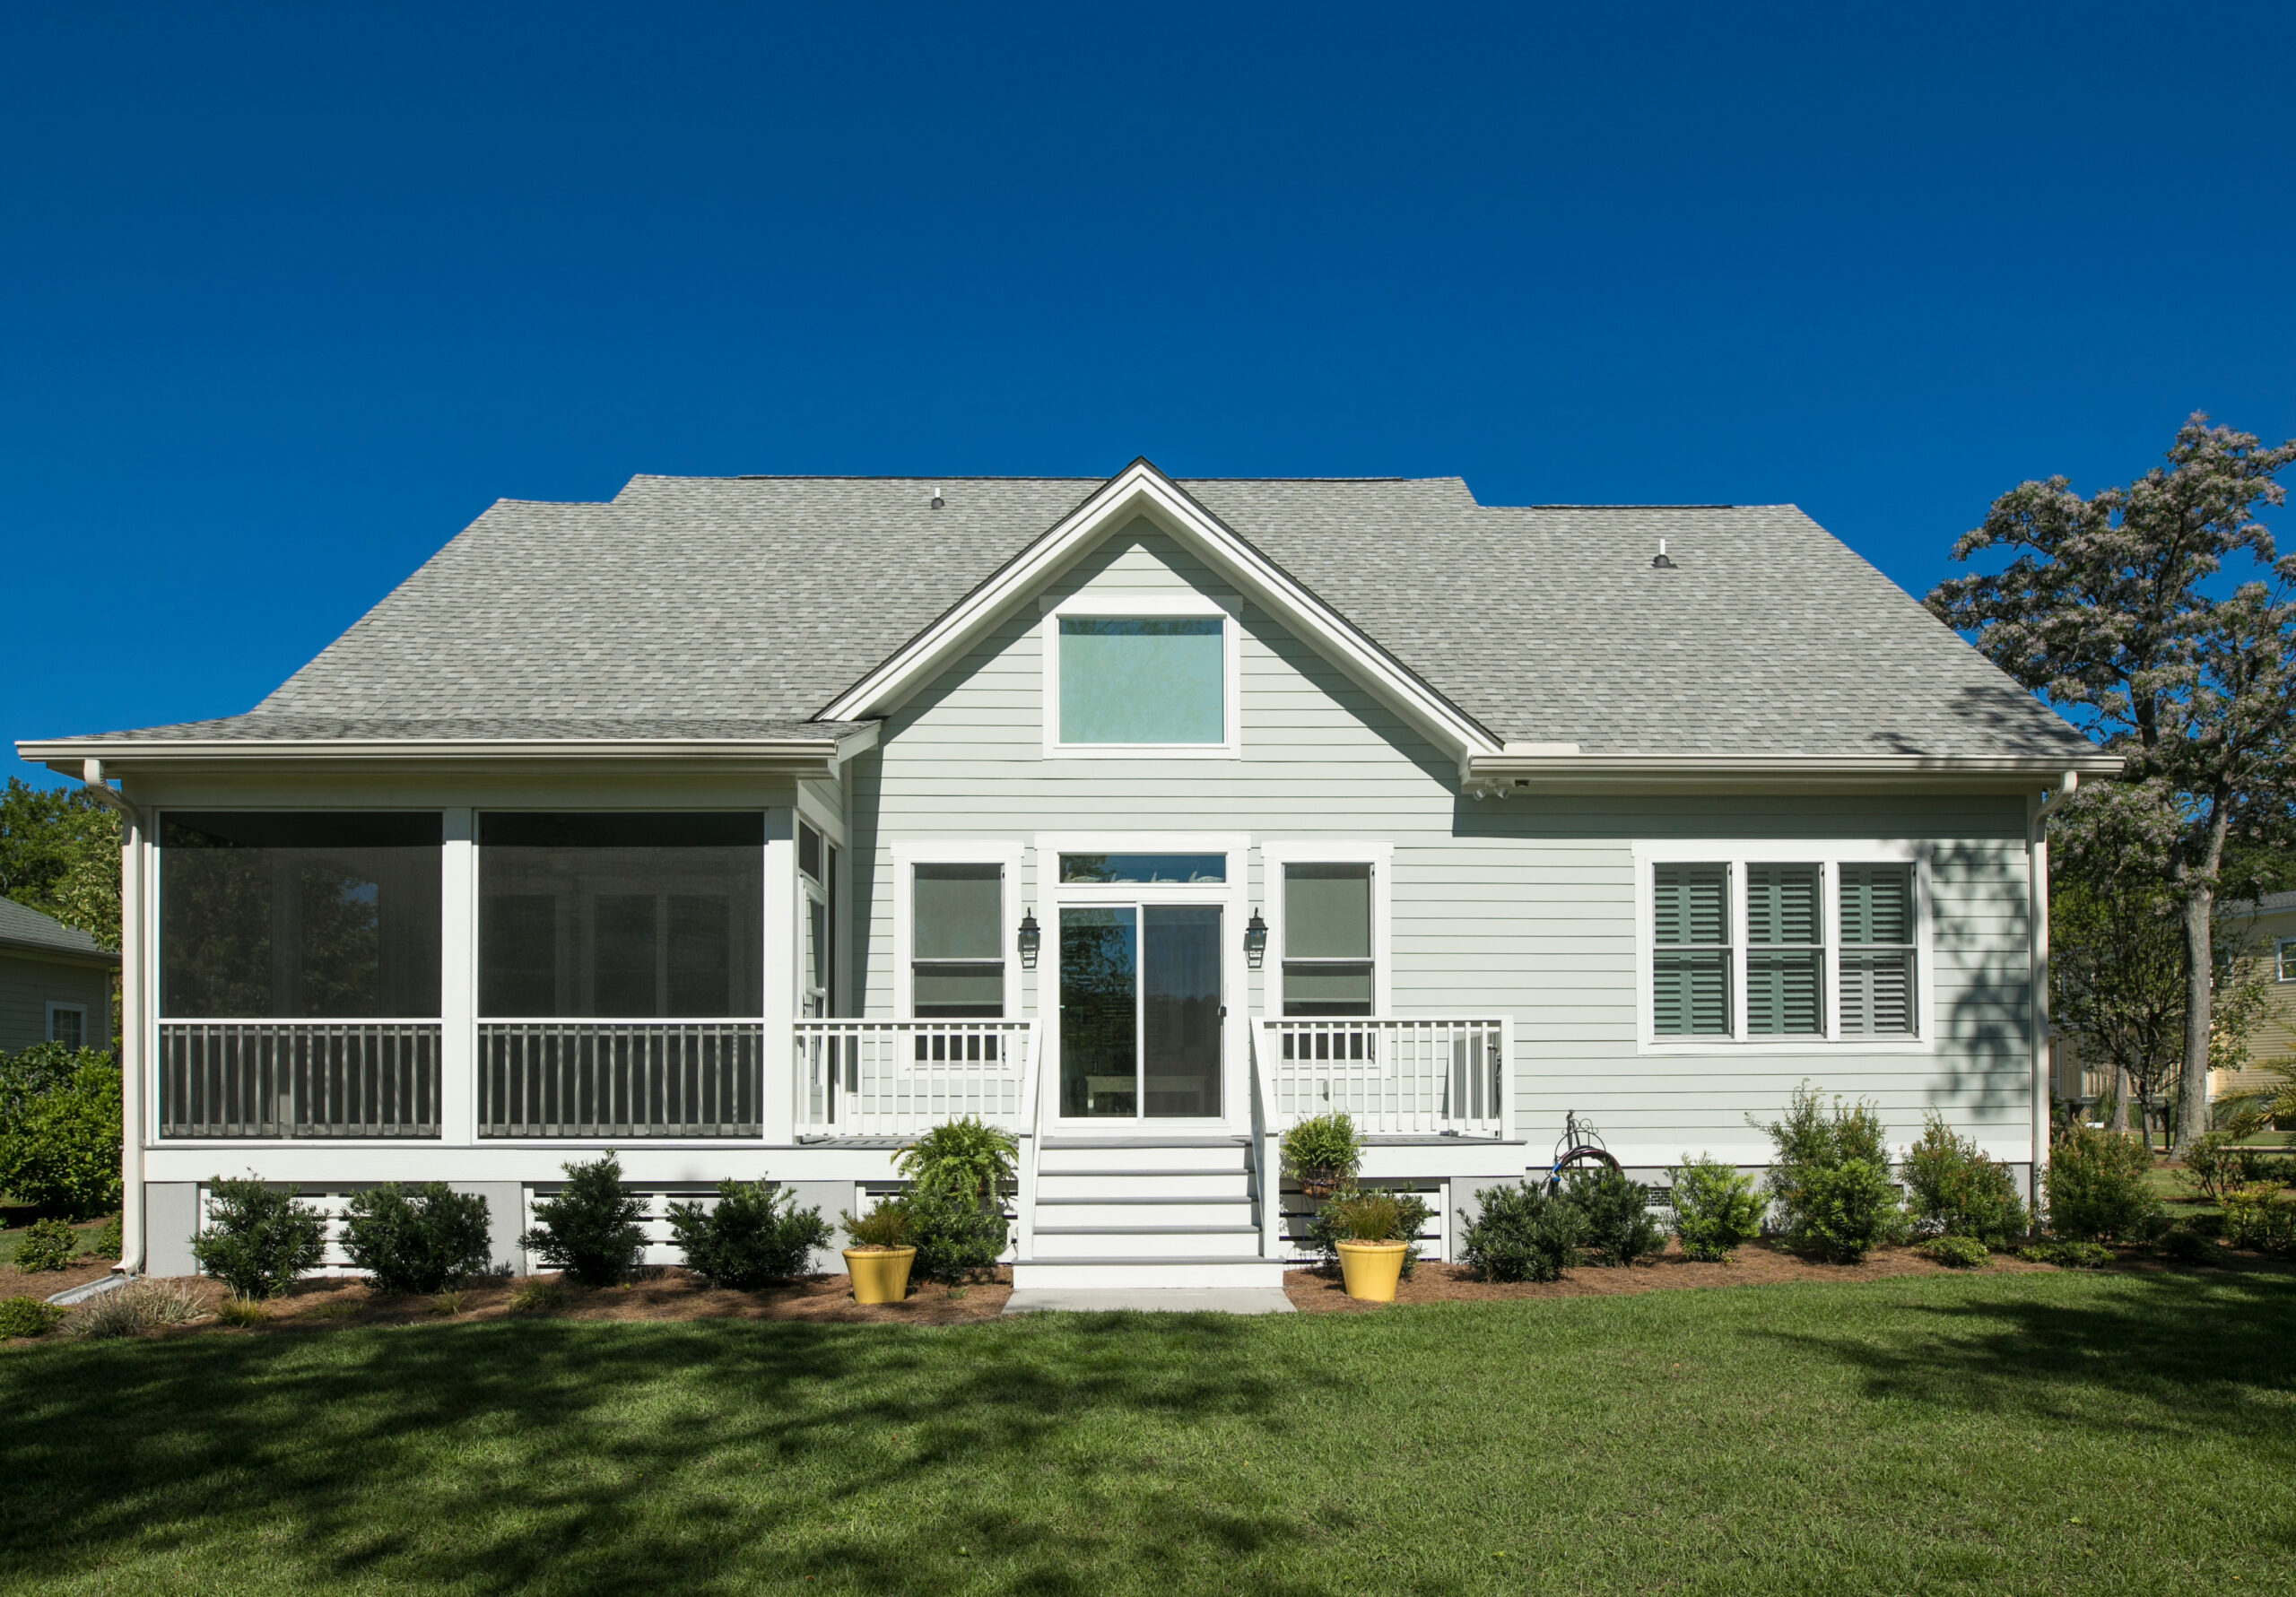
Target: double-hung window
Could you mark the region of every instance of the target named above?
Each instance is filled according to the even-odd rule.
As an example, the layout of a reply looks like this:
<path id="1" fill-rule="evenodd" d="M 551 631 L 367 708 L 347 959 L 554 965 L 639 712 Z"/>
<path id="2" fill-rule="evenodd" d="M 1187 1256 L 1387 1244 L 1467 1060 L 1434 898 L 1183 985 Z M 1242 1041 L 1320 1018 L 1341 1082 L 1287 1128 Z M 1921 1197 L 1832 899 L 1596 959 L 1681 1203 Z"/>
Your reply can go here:
<path id="1" fill-rule="evenodd" d="M 1647 1037 L 1657 1043 L 1915 1039 L 1922 1031 L 1923 866 L 1888 845 L 1814 845 L 1774 852 L 1665 844 L 1644 849 Z"/>
<path id="2" fill-rule="evenodd" d="M 2296 938 L 2280 938 L 2275 942 L 2275 979 L 2281 982 L 2296 981 Z"/>
<path id="3" fill-rule="evenodd" d="M 1003 891 L 1004 866 L 994 862 L 944 863 L 919 862 L 913 865 L 910 974 L 913 1012 L 918 1019 L 998 1019 L 1005 1014 Z"/>
<path id="4" fill-rule="evenodd" d="M 833 1008 L 837 940 L 836 892 L 837 848 L 812 826 L 801 820 L 796 825 L 800 883 L 804 912 L 801 1011 L 806 1018 L 826 1017 Z"/>
<path id="5" fill-rule="evenodd" d="M 48 1006 L 48 1040 L 75 1049 L 86 1045 L 86 1006 L 51 1002 Z"/>
<path id="6" fill-rule="evenodd" d="M 1369 1016 L 1374 1013 L 1376 982 L 1373 924 L 1373 866 L 1369 863 L 1302 863 L 1283 864 L 1283 1011 L 1286 1016 Z"/>

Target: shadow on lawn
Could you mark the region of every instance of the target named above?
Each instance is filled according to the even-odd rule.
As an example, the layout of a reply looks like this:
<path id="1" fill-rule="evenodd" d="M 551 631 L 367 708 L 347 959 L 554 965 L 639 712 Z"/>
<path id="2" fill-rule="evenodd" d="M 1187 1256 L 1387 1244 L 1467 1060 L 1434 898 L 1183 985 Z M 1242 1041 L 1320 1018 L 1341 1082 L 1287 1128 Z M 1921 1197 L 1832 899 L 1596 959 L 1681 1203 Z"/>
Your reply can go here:
<path id="1" fill-rule="evenodd" d="M 2122 1275 L 2110 1291 L 2068 1306 L 2034 1294 L 1905 1306 L 1914 1333 L 1888 1339 L 1770 1332 L 1780 1343 L 1839 1360 L 1866 1372 L 1867 1395 L 1942 1407 L 2042 1416 L 2056 1425 L 2094 1428 L 2122 1436 L 2216 1434 L 2248 1436 L 2269 1453 L 2296 1457 L 2296 1442 L 2282 1404 L 2257 1402 L 2257 1387 L 2286 1392 L 2296 1387 L 2296 1280 L 2278 1273 L 2209 1272 Z"/>
<path id="2" fill-rule="evenodd" d="M 182 1568 L 225 1573 L 242 1558 L 306 1582 L 359 1576 L 480 1591 L 733 1588 L 814 1576 L 825 1586 L 910 1592 L 981 1564 L 951 1564 L 959 1546 L 997 1559 L 1004 1589 L 1056 1593 L 1086 1589 L 1077 1574 L 1111 1554 L 1139 1567 L 1180 1547 L 1244 1554 L 1300 1537 L 1301 1524 L 1276 1502 L 1208 1504 L 1115 1472 L 1156 1462 L 1091 1438 L 1177 1419 L 1282 1430 L 1285 1408 L 1327 1377 L 1248 1355 L 1239 1322 L 1206 1316 L 1047 1317 L 1041 1322 L 952 1332 L 755 1324 L 597 1327 L 538 1321 L 434 1332 L 354 1332 L 285 1346 L 276 1338 L 217 1336 L 44 1350 L 1 1363 L 0 1567 L 38 1579 L 91 1572 L 107 1546 L 183 1555 Z M 1102 1495 L 1126 1502 L 1131 1523 L 1109 1527 L 1056 1511 L 1059 1488 L 1098 1473 Z"/>

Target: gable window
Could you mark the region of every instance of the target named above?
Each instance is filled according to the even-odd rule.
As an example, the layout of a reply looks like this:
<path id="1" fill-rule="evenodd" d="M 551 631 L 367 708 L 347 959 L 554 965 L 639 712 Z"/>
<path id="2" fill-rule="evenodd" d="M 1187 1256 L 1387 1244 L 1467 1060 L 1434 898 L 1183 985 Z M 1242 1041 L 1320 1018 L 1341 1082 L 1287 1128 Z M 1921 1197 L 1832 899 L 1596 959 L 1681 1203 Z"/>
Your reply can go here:
<path id="1" fill-rule="evenodd" d="M 2296 981 L 2296 938 L 2283 938 L 2276 941 L 2275 949 L 2275 973 L 2277 980 L 2283 982 Z"/>
<path id="2" fill-rule="evenodd" d="M 1058 741 L 1072 744 L 1221 744 L 1226 741 L 1224 618 L 1214 616 L 1063 616 L 1058 621 Z"/>
<path id="3" fill-rule="evenodd" d="M 1286 1016 L 1369 1016 L 1374 1013 L 1376 987 L 1373 937 L 1372 866 L 1368 863 L 1299 863 L 1283 864 L 1283 1011 Z"/>
<path id="4" fill-rule="evenodd" d="M 1906 864 L 1845 864 L 1840 871 L 1841 1029 L 1845 1034 L 1910 1036 L 1915 1029 L 1912 868 Z"/>
<path id="5" fill-rule="evenodd" d="M 1661 864 L 1654 872 L 1653 942 L 1653 1029 L 1660 1037 L 1727 1036 L 1731 1029 L 1730 871 L 1726 864 Z"/>
<path id="6" fill-rule="evenodd" d="M 1643 1036 L 1648 1043 L 1803 1047 L 1915 1041 L 1922 1035 L 1928 998 L 1924 973 L 1928 856 L 1919 845 L 1822 841 L 1752 846 L 1671 842 L 1636 845 L 1644 898 L 1639 927 L 1646 974 Z"/>
<path id="7" fill-rule="evenodd" d="M 48 1040 L 75 1049 L 86 1045 L 86 1012 L 85 1006 L 52 1002 L 48 1005 Z"/>
<path id="8" fill-rule="evenodd" d="M 1003 893 L 1004 865 L 991 862 L 918 864 L 913 866 L 910 975 L 913 1013 L 918 1019 L 996 1019 L 1005 1014 Z"/>

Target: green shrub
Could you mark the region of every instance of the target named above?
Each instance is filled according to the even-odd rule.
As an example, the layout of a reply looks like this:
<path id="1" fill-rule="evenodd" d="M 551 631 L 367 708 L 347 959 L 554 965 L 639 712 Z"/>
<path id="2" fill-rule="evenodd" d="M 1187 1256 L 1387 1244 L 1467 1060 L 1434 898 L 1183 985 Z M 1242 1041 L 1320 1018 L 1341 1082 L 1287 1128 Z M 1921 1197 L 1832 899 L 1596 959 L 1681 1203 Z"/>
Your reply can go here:
<path id="1" fill-rule="evenodd" d="M 65 1317 L 65 1311 L 33 1297 L 17 1296 L 0 1300 L 0 1340 L 39 1337 L 48 1334 Z"/>
<path id="2" fill-rule="evenodd" d="M 1477 1279 L 1489 1281 L 1551 1281 L 1580 1263 L 1587 1228 L 1586 1215 L 1578 1207 L 1535 1186 L 1509 1185 L 1477 1191 L 1480 1214 L 1469 1220 L 1463 1210 L 1462 1261 Z"/>
<path id="3" fill-rule="evenodd" d="M 2215 1263 L 2221 1256 L 2221 1249 L 2213 1240 L 2198 1230 L 2183 1224 L 2174 1224 L 2158 1237 L 2153 1245 L 2163 1256 L 2175 1263 L 2193 1264 Z"/>
<path id="4" fill-rule="evenodd" d="M 2296 1258 L 2296 1193 L 2267 1185 L 2235 1187 L 2226 1193 L 2223 1202 L 2223 1230 L 2232 1245 L 2283 1258 Z"/>
<path id="5" fill-rule="evenodd" d="M 325 1253 L 325 1219 L 286 1191 L 267 1186 L 255 1177 L 238 1179 L 218 1177 L 210 1183 L 207 1225 L 193 1240 L 192 1252 L 202 1272 L 222 1281 L 234 1294 L 249 1298 L 274 1298 L 283 1295 L 296 1278 L 318 1265 Z"/>
<path id="6" fill-rule="evenodd" d="M 1693 1160 L 1685 1153 L 1683 1163 L 1667 1171 L 1673 1188 L 1675 1232 L 1688 1258 L 1709 1262 L 1727 1262 L 1737 1247 L 1759 1237 L 1768 1203 L 1757 1192 L 1754 1180 L 1732 1165 L 1705 1157 Z"/>
<path id="7" fill-rule="evenodd" d="M 32 1222 L 19 1244 L 15 1256 L 15 1268 L 24 1273 L 67 1269 L 77 1253 L 78 1238 L 72 1228 L 61 1219 L 47 1219 Z"/>
<path id="8" fill-rule="evenodd" d="M 895 1196 L 882 1197 L 865 1214 L 857 1217 L 848 1211 L 840 1214 L 839 1222 L 847 1234 L 849 1245 L 856 1248 L 871 1247 L 896 1248 L 909 1245 L 912 1227 L 909 1207 L 904 1199 Z"/>
<path id="9" fill-rule="evenodd" d="M 1016 1178 L 1017 1139 L 1013 1133 L 968 1115 L 935 1127 L 900 1152 L 895 1166 L 920 1188 L 960 1193 L 983 1202 L 994 1199 Z"/>
<path id="10" fill-rule="evenodd" d="M 810 1271 L 813 1249 L 829 1245 L 832 1232 L 818 1209 L 797 1210 L 795 1192 L 778 1192 L 763 1182 L 745 1185 L 729 1179 L 719 1182 L 718 1204 L 707 1209 L 695 1202 L 673 1203 L 668 1210 L 669 1223 L 688 1265 L 713 1286 L 747 1291 L 790 1280 Z"/>
<path id="11" fill-rule="evenodd" d="M 569 1162 L 561 1167 L 569 1180 L 561 1193 L 534 1202 L 532 1212 L 536 1224 L 524 1234 L 522 1244 L 547 1265 L 589 1287 L 613 1286 L 636 1269 L 645 1245 L 644 1203 L 622 1188 L 618 1157 L 611 1152 L 592 1162 Z"/>
<path id="12" fill-rule="evenodd" d="M 1283 1133 L 1279 1147 L 1283 1175 L 1307 1186 L 1336 1189 L 1352 1181 L 1361 1165 L 1361 1141 L 1350 1115 L 1342 1111 L 1300 1121 Z"/>
<path id="13" fill-rule="evenodd" d="M 385 1293 L 416 1295 L 436 1294 L 458 1279 L 485 1272 L 491 1259 L 490 1205 L 483 1195 L 456 1193 L 442 1182 L 413 1185 L 387 1184 L 359 1193 L 347 1203 L 343 1244 L 352 1264 L 368 1272 L 375 1289 Z"/>
<path id="14" fill-rule="evenodd" d="M 1806 1084 L 1795 1089 L 1787 1115 L 1765 1126 L 1752 1121 L 1771 1137 L 1775 1152 L 1767 1184 L 1780 1210 L 1787 1245 L 1836 1263 L 1855 1263 L 1875 1247 L 1902 1237 L 1906 1217 L 1890 1173 L 1885 1128 L 1873 1106 L 1863 1103 L 1846 1107 L 1837 1097 L 1831 1110 Z"/>
<path id="15" fill-rule="evenodd" d="M 65 1336 L 83 1339 L 106 1339 L 195 1322 L 206 1316 L 197 1291 L 177 1283 L 144 1278 L 84 1300 L 69 1311 L 61 1326 Z"/>
<path id="16" fill-rule="evenodd" d="M 506 1301 L 506 1312 L 512 1315 L 545 1315 L 561 1308 L 568 1301 L 568 1293 L 561 1282 L 529 1278 L 514 1289 Z"/>
<path id="17" fill-rule="evenodd" d="M 2139 1239 L 2156 1225 L 2162 1211 L 2145 1186 L 2152 1158 L 2140 1139 L 2077 1125 L 2056 1137 L 2044 1184 L 2048 1206 L 2048 1225 L 2054 1237 L 2079 1240 Z"/>
<path id="18" fill-rule="evenodd" d="M 1376 1191 L 1354 1191 L 1325 1204 L 1318 1213 L 1326 1221 L 1335 1241 L 1378 1244 L 1415 1241 L 1419 1227 L 1406 1224 L 1404 1208 L 1392 1193 Z"/>
<path id="19" fill-rule="evenodd" d="M 100 1228 L 86 1251 L 96 1259 L 117 1261 L 124 1253 L 123 1217 L 116 1212 Z"/>
<path id="20" fill-rule="evenodd" d="M 984 1201 L 942 1188 L 917 1188 L 907 1198 L 910 1244 L 918 1249 L 911 1273 L 924 1280 L 956 1284 L 996 1266 L 1008 1244 L 1008 1223 L 997 1200 Z"/>
<path id="21" fill-rule="evenodd" d="M 1415 1240 L 1435 1211 L 1413 1193 L 1357 1188 L 1352 1182 L 1344 1182 L 1320 1203 L 1308 1223 L 1308 1240 L 1318 1254 L 1322 1269 L 1336 1269 L 1339 1258 L 1337 1244 L 1341 1239 L 1370 1240 L 1352 1235 L 1344 1228 L 1358 1223 L 1387 1224 L 1388 1206 L 1392 1206 L 1394 1236 L 1387 1239 L 1409 1241 L 1402 1268 L 1403 1280 L 1413 1279 L 1422 1252 Z M 1368 1211 L 1359 1207 L 1368 1202 L 1373 1206 Z"/>
<path id="22" fill-rule="evenodd" d="M 2085 1241 L 2047 1241 L 2020 1248 L 2016 1256 L 2028 1262 L 2051 1264 L 2068 1269 L 2099 1268 L 2114 1262 L 2115 1256 L 2111 1250 L 2100 1244 Z"/>
<path id="23" fill-rule="evenodd" d="M 8 1060 L 4 1079 L 0 1081 L 0 1190 L 34 1207 L 75 1219 L 99 1214 L 119 1202 L 121 1185 L 122 1083 L 109 1054 L 45 1045 Z"/>
<path id="24" fill-rule="evenodd" d="M 1949 1232 L 1928 1239 L 1918 1245 L 1917 1250 L 1936 1263 L 1953 1268 L 1981 1268 L 1989 1265 L 1992 1254 L 1985 1243 L 1975 1237 Z"/>
<path id="25" fill-rule="evenodd" d="M 1973 1139 L 1957 1135 L 1934 1110 L 1928 1116 L 1922 1138 L 1909 1149 L 1901 1167 L 1916 1219 L 1948 1237 L 1975 1239 L 1990 1246 L 2005 1247 L 2022 1238 L 2031 1228 L 2015 1178 L 2006 1167 L 1982 1154 Z"/>
<path id="26" fill-rule="evenodd" d="M 2231 1188 L 2269 1180 L 2276 1167 L 2270 1154 L 2259 1149 L 2238 1146 L 2231 1133 L 2221 1130 L 2205 1133 L 2193 1140 L 2184 1150 L 2181 1180 L 2187 1188 L 2207 1202 L 2222 1204 Z"/>
<path id="27" fill-rule="evenodd" d="M 1636 1259 L 1663 1250 L 1665 1230 L 1649 1212 L 1647 1188 L 1606 1166 L 1572 1170 L 1566 1177 L 1561 1199 L 1579 1210 L 1587 1220 L 1584 1245 L 1592 1263 L 1605 1266 L 1629 1265 Z"/>

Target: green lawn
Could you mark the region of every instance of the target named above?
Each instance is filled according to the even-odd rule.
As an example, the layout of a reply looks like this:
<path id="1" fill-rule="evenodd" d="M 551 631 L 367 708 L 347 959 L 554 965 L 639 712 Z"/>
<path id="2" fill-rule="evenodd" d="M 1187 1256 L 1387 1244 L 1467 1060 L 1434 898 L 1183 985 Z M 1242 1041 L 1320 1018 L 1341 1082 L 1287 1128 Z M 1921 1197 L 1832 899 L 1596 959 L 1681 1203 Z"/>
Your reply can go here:
<path id="1" fill-rule="evenodd" d="M 19 1225 L 11 1228 L 0 1229 L 0 1268 L 12 1265 L 18 1249 L 28 1232 L 28 1225 Z M 90 1248 L 106 1223 L 102 1219 L 76 1225 L 73 1228 L 79 1237 L 82 1251 Z"/>
<path id="2" fill-rule="evenodd" d="M 42 1593 L 219 1591 L 1100 1593 L 1926 1592 L 2284 1591 L 2296 1560 L 2296 1277 L 2207 1272 L 2176 1275 L 1990 1274 L 1252 1319 L 1049 1316 L 937 1331 L 859 1326 L 517 1323 L 114 1344 L 17 1344 L 0 1357 L 0 1584 Z"/>

